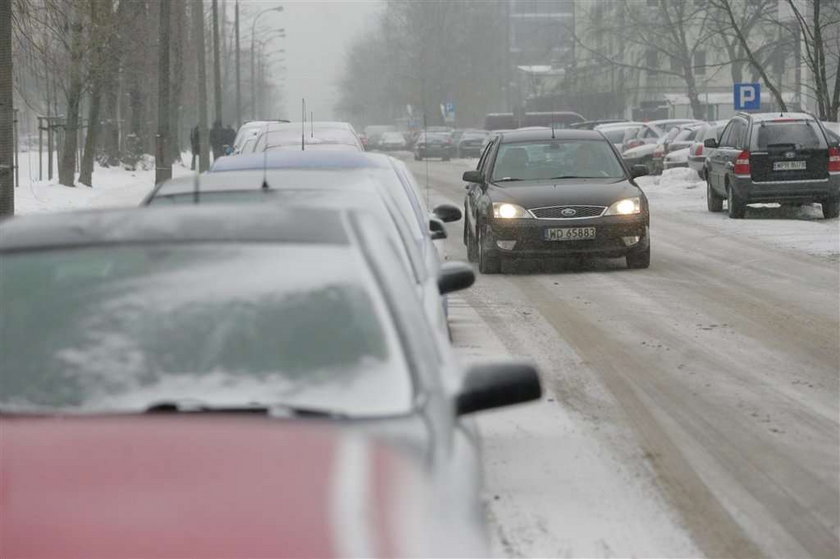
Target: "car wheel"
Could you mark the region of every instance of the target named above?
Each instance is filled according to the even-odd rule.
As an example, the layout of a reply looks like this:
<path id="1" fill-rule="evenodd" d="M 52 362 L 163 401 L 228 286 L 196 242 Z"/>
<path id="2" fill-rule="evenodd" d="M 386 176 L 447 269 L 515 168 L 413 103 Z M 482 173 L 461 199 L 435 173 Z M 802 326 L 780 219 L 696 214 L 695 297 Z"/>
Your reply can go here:
<path id="1" fill-rule="evenodd" d="M 719 196 L 713 189 L 711 185 L 710 181 L 707 177 L 706 182 L 706 193 L 707 205 L 708 211 L 713 212 L 721 212 L 723 209 L 723 197 Z"/>
<path id="2" fill-rule="evenodd" d="M 485 225 L 478 229 L 479 235 L 477 244 L 478 246 L 478 259 L 479 271 L 483 274 L 498 274 L 501 270 L 501 264 L 499 256 L 497 252 L 487 245 L 492 241 L 492 233 L 489 233 L 489 227 Z"/>
<path id="3" fill-rule="evenodd" d="M 628 269 L 644 269 L 649 267 L 650 263 L 650 245 L 642 251 L 627 254 L 625 258 Z"/>
<path id="4" fill-rule="evenodd" d="M 831 199 L 825 199 L 821 202 L 823 214 L 824 219 L 830 219 L 837 218 L 840 214 L 840 198 L 833 198 Z"/>
<path id="5" fill-rule="evenodd" d="M 743 219 L 745 215 L 746 206 L 745 202 L 737 197 L 732 186 L 728 184 L 727 193 L 728 214 L 730 218 L 737 219 Z"/>

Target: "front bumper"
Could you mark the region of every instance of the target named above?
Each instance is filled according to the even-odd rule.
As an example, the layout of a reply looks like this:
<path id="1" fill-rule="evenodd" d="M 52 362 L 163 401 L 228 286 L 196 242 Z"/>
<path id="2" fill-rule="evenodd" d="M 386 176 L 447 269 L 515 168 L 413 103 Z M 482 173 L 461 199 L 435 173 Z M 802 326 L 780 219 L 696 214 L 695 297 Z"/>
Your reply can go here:
<path id="1" fill-rule="evenodd" d="M 771 203 L 775 202 L 806 203 L 819 202 L 827 198 L 840 198 L 840 174 L 834 174 L 825 179 L 798 181 L 784 181 L 762 182 L 753 181 L 751 177 L 742 177 L 732 176 L 732 184 L 737 197 L 747 203 Z"/>
<path id="2" fill-rule="evenodd" d="M 580 255 L 588 255 L 608 257 L 620 257 L 631 253 L 645 250 L 649 245 L 649 217 L 644 214 L 633 216 L 607 216 L 588 219 L 561 220 L 545 219 L 490 219 L 490 227 L 493 234 L 492 242 L 499 255 L 512 258 L 549 257 L 558 257 Z M 571 228 L 596 227 L 596 238 L 588 240 L 550 241 L 545 240 L 545 230 L 551 228 Z M 635 242 L 625 238 L 639 237 Z M 510 241 L 516 241 L 511 248 Z"/>

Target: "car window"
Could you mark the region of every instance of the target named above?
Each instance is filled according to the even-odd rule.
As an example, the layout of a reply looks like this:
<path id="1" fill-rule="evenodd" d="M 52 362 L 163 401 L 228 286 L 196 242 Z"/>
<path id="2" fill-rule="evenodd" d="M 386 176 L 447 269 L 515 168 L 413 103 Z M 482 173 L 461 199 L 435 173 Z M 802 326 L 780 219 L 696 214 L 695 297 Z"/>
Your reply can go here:
<path id="1" fill-rule="evenodd" d="M 732 131 L 731 139 L 730 137 L 731 146 L 742 150 L 745 146 L 747 128 L 745 122 L 736 119 Z"/>
<path id="2" fill-rule="evenodd" d="M 722 147 L 731 147 L 732 145 L 733 131 L 735 127 L 736 121 L 733 120 L 728 123 L 725 128 L 721 136 L 719 144 Z"/>
<path id="3" fill-rule="evenodd" d="M 793 121 L 780 119 L 779 121 L 767 121 L 754 125 L 753 132 L 756 137 L 755 148 L 761 150 L 766 149 L 774 145 L 791 144 L 798 148 L 811 149 L 824 147 L 823 143 L 820 138 L 819 129 L 815 121 L 803 120 Z"/>
<path id="4" fill-rule="evenodd" d="M 278 403 L 358 415 L 387 415 L 409 411 L 413 399 L 411 379 L 387 308 L 360 256 L 346 247 L 256 244 L 178 244 L 130 245 L 6 254 L 0 272 L 0 294 L 4 303 L 0 309 L 0 352 L 3 356 L 3 373 L 0 377 L 0 406 L 88 411 L 141 411 L 156 402 L 190 400 L 209 405 L 230 406 Z M 294 262 L 294 266 L 277 265 L 281 262 Z"/>
<path id="5" fill-rule="evenodd" d="M 567 178 L 624 178 L 624 170 L 608 142 L 601 140 L 546 140 L 542 141 L 507 143 L 501 144 L 495 161 L 491 180 L 513 186 L 517 181 L 544 180 Z"/>

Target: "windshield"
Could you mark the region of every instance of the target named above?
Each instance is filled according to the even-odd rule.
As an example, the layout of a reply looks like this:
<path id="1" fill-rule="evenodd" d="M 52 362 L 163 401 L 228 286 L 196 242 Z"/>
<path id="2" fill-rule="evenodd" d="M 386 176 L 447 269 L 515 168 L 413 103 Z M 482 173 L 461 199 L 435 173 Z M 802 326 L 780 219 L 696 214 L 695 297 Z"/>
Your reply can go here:
<path id="1" fill-rule="evenodd" d="M 496 182 L 507 182 L 569 178 L 606 178 L 617 179 L 624 178 L 624 171 L 608 142 L 597 140 L 576 141 L 546 140 L 548 141 L 503 144 L 499 149 L 491 179 Z"/>
<path id="2" fill-rule="evenodd" d="M 0 351 L 3 373 L 0 377 L 0 407 L 41 408 L 83 411 L 138 411 L 160 400 L 194 399 L 213 405 L 238 405 L 280 403 L 357 415 L 406 413 L 412 401 L 412 384 L 385 307 L 362 265 L 342 247 L 211 244 L 185 244 L 91 248 L 4 255 L 0 275 Z"/>

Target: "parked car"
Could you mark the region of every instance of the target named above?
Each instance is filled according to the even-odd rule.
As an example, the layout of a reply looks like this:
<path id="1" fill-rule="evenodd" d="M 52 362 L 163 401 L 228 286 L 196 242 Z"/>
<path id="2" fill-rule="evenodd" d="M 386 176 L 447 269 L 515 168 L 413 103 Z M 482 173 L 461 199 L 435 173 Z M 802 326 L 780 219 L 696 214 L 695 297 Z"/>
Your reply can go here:
<path id="1" fill-rule="evenodd" d="M 395 125 L 387 125 L 384 124 L 380 125 L 369 125 L 364 127 L 363 132 L 364 135 L 367 139 L 367 145 L 369 149 L 378 149 L 379 140 L 382 134 L 389 132 L 397 132 L 398 130 Z"/>
<path id="2" fill-rule="evenodd" d="M 625 138 L 636 133 L 643 123 L 639 122 L 620 122 L 622 123 L 604 124 L 598 125 L 593 129 L 600 132 L 615 146 L 619 153 L 623 153 L 623 145 Z"/>
<path id="3" fill-rule="evenodd" d="M 144 201 L 145 205 L 176 204 L 248 204 L 271 203 L 297 206 L 364 209 L 377 217 L 383 230 L 397 247 L 407 273 L 411 275 L 416 285 L 415 291 L 422 304 L 428 320 L 442 334 L 448 334 L 446 299 L 441 299 L 436 282 L 442 266 L 439 254 L 433 242 L 446 236 L 443 223 L 461 220 L 461 209 L 449 204 L 442 204 L 429 211 L 410 173 L 401 161 L 381 154 L 302 152 L 291 151 L 238 157 L 212 167 L 211 172 L 203 176 L 199 187 L 201 194 L 196 198 L 194 177 L 174 178 L 157 186 Z"/>
<path id="4" fill-rule="evenodd" d="M 821 203 L 824 218 L 836 218 L 840 209 L 840 147 L 829 144 L 827 135 L 814 117 L 806 113 L 739 113 L 726 125 L 719 142 L 710 138 L 705 141 L 705 146 L 716 150 L 708 157 L 707 178 L 707 204 L 709 211 L 718 212 L 723 210 L 723 200 L 727 201 L 728 211 L 730 218 L 744 218 L 748 203 L 783 203 L 792 204 Z"/>
<path id="5" fill-rule="evenodd" d="M 674 127 L 663 137 L 661 142 L 657 142 L 657 146 L 652 157 L 652 174 L 660 174 L 666 168 L 665 163 L 666 156 L 672 151 L 676 151 L 686 149 L 690 146 L 698 132 L 702 130 L 706 125 L 705 123 L 692 123 Z M 686 164 L 681 166 L 687 166 L 687 157 L 682 161 Z"/>
<path id="6" fill-rule="evenodd" d="M 647 174 L 654 174 L 653 159 L 653 155 L 656 150 L 664 140 L 664 136 L 658 139 L 656 143 L 644 143 L 635 147 L 625 150 L 621 156 L 623 160 L 628 167 L 643 166 L 647 169 Z"/>
<path id="7" fill-rule="evenodd" d="M 430 157 L 439 157 L 444 161 L 448 161 L 456 155 L 456 147 L 453 142 L 450 134 L 445 132 L 424 132 L 419 135 L 414 147 L 414 160 L 423 160 Z"/>
<path id="8" fill-rule="evenodd" d="M 461 158 L 468 157 L 478 157 L 480 153 L 485 140 L 489 134 L 487 131 L 479 130 L 466 130 L 461 136 L 457 143 L 457 157 Z"/>
<path id="9" fill-rule="evenodd" d="M 724 120 L 713 122 L 703 129 L 702 133 L 698 133 L 689 149 L 688 166 L 696 171 L 701 180 L 706 180 L 706 165 L 707 157 L 715 150 L 704 146 L 704 141 L 709 138 L 713 138 L 718 141 L 721 133 L 728 121 Z"/>
<path id="10" fill-rule="evenodd" d="M 403 150 L 406 149 L 407 145 L 406 141 L 402 134 L 398 132 L 385 132 L 380 136 L 378 144 L 378 149 L 385 151 Z"/>
<path id="11" fill-rule="evenodd" d="M 663 169 L 667 170 L 675 168 L 679 168 L 688 167 L 688 159 L 690 148 L 683 148 L 681 149 L 669 152 L 664 158 L 663 163 Z"/>
<path id="12" fill-rule="evenodd" d="M 606 124 L 624 123 L 628 121 L 625 119 L 602 119 L 600 120 L 590 120 L 579 122 L 569 124 L 568 128 L 579 129 L 584 129 L 591 130 L 595 129 L 599 126 L 602 126 Z"/>
<path id="13" fill-rule="evenodd" d="M 579 130 L 534 130 L 503 133 L 495 138 L 480 159 L 476 170 L 464 172 L 463 178 L 466 182 L 464 241 L 470 260 L 477 261 L 481 273 L 499 273 L 505 260 L 519 258 L 546 258 L 575 255 L 624 257 L 629 268 L 647 268 L 650 262 L 649 217 L 647 198 L 632 178 L 647 173 L 645 168 L 635 167 L 628 172 L 608 140 L 600 132 Z"/>
<path id="14" fill-rule="evenodd" d="M 365 151 L 365 147 L 353 128 L 349 123 L 343 122 L 316 121 L 303 123 L 298 122 L 288 123 L 269 123 L 259 133 L 250 151 L 243 150 L 242 153 L 261 153 L 266 151 L 283 150 L 307 150 L 352 151 Z"/>
<path id="15" fill-rule="evenodd" d="M 656 143 L 657 141 L 674 127 L 699 121 L 691 119 L 665 119 L 646 122 L 637 130 L 635 134 L 625 138 L 621 151 L 622 153 L 626 150 L 646 144 Z"/>
<path id="16" fill-rule="evenodd" d="M 519 122 L 513 113 L 490 113 L 485 116 L 484 129 L 490 131 L 504 129 L 514 129 L 519 126 Z"/>
<path id="17" fill-rule="evenodd" d="M 477 500 L 467 484 L 445 483 L 427 473 L 418 458 L 354 429 L 252 416 L 245 407 L 240 414 L 183 409 L 180 413 L 87 413 L 82 416 L 60 414 L 48 409 L 0 416 L 0 464 L 5 490 L 0 505 L 0 557 L 67 559 L 90 557 L 161 559 L 179 557 L 312 557 L 333 558 L 375 555 L 409 557 L 488 556 Z"/>
<path id="18" fill-rule="evenodd" d="M 457 473 L 465 491 L 475 495 L 481 483 L 479 449 L 467 418 L 476 412 L 540 398 L 541 388 L 535 367 L 512 361 L 463 367 L 425 319 L 412 282 L 376 218 L 367 212 L 267 205 L 184 205 L 26 216 L 0 221 L 0 279 L 3 373 L 0 377 L 0 407 L 3 417 L 30 414 L 63 419 L 73 416 L 169 414 L 189 421 L 198 414 L 271 418 L 357 427 L 417 455 L 432 472 Z M 138 453 L 144 442 L 118 430 L 126 456 L 145 456 L 139 467 L 166 476 L 173 453 Z M 469 266 L 443 267 L 437 283 L 441 294 L 469 285 L 474 276 Z M 114 487 L 97 471 L 90 474 L 104 492 Z M 5 507 L 20 488 L 5 490 L 0 507 Z M 33 523 L 42 504 L 26 501 Z M 77 508 L 69 508 L 66 527 L 79 520 Z M 116 475 L 111 462 L 100 463 L 109 476 Z M 279 466 L 267 459 L 260 468 L 265 471 Z M 186 489 L 197 471 L 180 480 Z M 54 460 L 63 476 L 68 464 Z M 95 536 L 99 526 L 94 522 L 86 527 Z M 4 468 L 4 488 L 11 470 Z M 300 449 L 283 447 L 289 455 Z M 276 506 L 289 497 L 280 494 Z M 177 497 L 166 488 L 163 495 Z"/>
<path id="19" fill-rule="evenodd" d="M 828 139 L 831 144 L 840 146 L 840 122 L 821 121 L 824 129 L 825 129 L 826 133 Z"/>
<path id="20" fill-rule="evenodd" d="M 584 117 L 578 113 L 571 111 L 555 111 L 551 112 L 527 112 L 523 115 L 518 124 L 520 128 L 536 126 L 540 126 L 560 128 L 567 128 L 576 123 L 585 121 Z"/>

